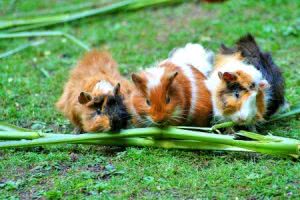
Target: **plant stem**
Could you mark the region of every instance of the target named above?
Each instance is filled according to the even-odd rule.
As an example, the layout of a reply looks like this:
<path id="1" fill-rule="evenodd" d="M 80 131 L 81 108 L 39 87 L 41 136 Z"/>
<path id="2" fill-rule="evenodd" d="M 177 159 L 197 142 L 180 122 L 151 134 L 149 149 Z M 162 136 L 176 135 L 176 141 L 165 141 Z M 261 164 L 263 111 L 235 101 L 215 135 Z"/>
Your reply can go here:
<path id="1" fill-rule="evenodd" d="M 12 131 L 0 131 L 0 139 L 3 140 L 16 140 L 25 139 L 30 140 L 37 139 L 42 137 L 43 136 L 36 132 L 28 132 Z"/>
<path id="2" fill-rule="evenodd" d="M 28 132 L 32 132 L 32 130 L 24 128 L 19 127 L 11 124 L 9 124 L 5 122 L 0 122 L 0 131 L 15 131 Z"/>
<path id="3" fill-rule="evenodd" d="M 152 1 L 146 0 L 139 0 L 132 4 L 129 5 L 124 9 L 129 10 L 135 10 L 140 9 L 146 7 L 151 7 L 159 5 L 168 4 L 173 4 L 183 2 L 183 0 L 171 0 L 173 1 L 167 0 L 150 0 Z"/>
<path id="4" fill-rule="evenodd" d="M 88 10 L 70 14 L 64 14 L 49 16 L 47 16 L 36 18 L 23 19 L 0 21 L 0 29 L 8 28 L 10 27 L 26 25 L 33 24 L 37 24 L 44 23 L 53 22 L 57 24 L 71 21 L 99 14 L 102 14 L 112 12 L 122 8 L 125 7 L 131 3 L 135 2 L 135 0 L 126 0 L 128 1 L 123 1 L 116 3 L 103 7 L 94 9 L 90 9 Z"/>
<path id="5" fill-rule="evenodd" d="M 199 127 L 183 126 L 176 126 L 173 128 L 183 129 L 192 130 L 196 130 L 208 132 L 214 132 L 214 131 L 220 134 L 221 132 L 220 133 L 219 129 L 232 127 L 235 126 L 235 123 L 231 121 L 229 122 L 225 122 L 218 124 L 214 125 L 211 127 Z"/>
<path id="6" fill-rule="evenodd" d="M 61 133 L 59 137 L 47 137 L 47 134 L 38 133 L 43 137 L 46 137 L 33 140 L 15 141 L 0 142 L 0 149 L 6 148 L 17 147 L 23 147 L 38 146 L 52 144 L 62 144 L 78 142 L 90 140 L 101 139 L 115 139 L 119 138 L 136 137 L 142 137 L 157 136 L 161 135 L 161 130 L 157 128 L 138 128 L 136 129 L 132 129 L 124 130 L 119 133 L 115 134 L 111 133 L 95 133 L 76 135 L 71 135 L 67 134 L 63 135 Z M 20 132 L 7 131 L 6 134 L 15 134 L 20 133 Z M 24 134 L 29 133 L 33 133 L 31 132 L 24 132 Z"/>
<path id="7" fill-rule="evenodd" d="M 234 122 L 230 121 L 228 122 L 224 122 L 219 124 L 213 125 L 211 129 L 214 131 L 219 130 L 217 129 L 227 128 L 234 127 L 236 124 Z"/>
<path id="8" fill-rule="evenodd" d="M 267 123 L 279 120 L 280 119 L 281 119 L 291 116 L 295 115 L 300 114 L 300 105 L 297 106 L 288 112 L 283 113 L 274 115 L 265 123 Z"/>
<path id="9" fill-rule="evenodd" d="M 199 141 L 185 140 L 176 140 L 162 139 L 158 140 L 146 138 L 119 138 L 121 139 L 113 140 L 109 139 L 105 140 L 100 140 L 86 141 L 76 143 L 78 144 L 90 144 L 101 145 L 122 146 L 127 146 L 148 147 L 153 147 L 169 149 L 176 149 L 197 150 L 208 150 L 233 151 L 237 151 L 244 152 L 242 151 L 252 152 L 251 150 L 219 144 L 209 143 Z"/>
<path id="10" fill-rule="evenodd" d="M 198 132 L 179 129 L 174 128 L 170 128 L 165 130 L 163 135 L 168 138 L 181 139 L 186 139 L 199 141 L 211 143 L 222 144 L 243 148 L 263 153 L 272 154 L 284 154 L 289 155 L 291 154 L 300 156 L 299 149 L 300 142 L 299 140 L 277 137 L 283 140 L 279 142 L 251 141 L 235 140 L 234 136 L 214 134 L 210 133 L 210 134 L 202 132 Z"/>
<path id="11" fill-rule="evenodd" d="M 38 32 L 28 32 L 10 33 L 0 33 L 0 39 L 9 38 L 13 38 L 30 37 L 35 37 L 52 36 L 63 36 L 70 40 L 79 46 L 87 51 L 91 49 L 85 44 L 84 43 L 73 36 L 67 33 L 66 33 L 59 31 L 40 31 Z"/>

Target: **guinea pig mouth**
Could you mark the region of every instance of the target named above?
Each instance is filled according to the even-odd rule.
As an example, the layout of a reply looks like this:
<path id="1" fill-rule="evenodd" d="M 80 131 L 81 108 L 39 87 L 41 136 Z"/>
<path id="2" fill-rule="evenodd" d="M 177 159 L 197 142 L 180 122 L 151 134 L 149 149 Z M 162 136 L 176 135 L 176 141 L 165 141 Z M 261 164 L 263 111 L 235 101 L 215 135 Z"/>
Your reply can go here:
<path id="1" fill-rule="evenodd" d="M 249 125 L 254 123 L 255 122 L 254 118 L 248 117 L 250 118 L 246 118 L 238 117 L 233 120 L 234 121 L 238 124 L 241 125 Z"/>

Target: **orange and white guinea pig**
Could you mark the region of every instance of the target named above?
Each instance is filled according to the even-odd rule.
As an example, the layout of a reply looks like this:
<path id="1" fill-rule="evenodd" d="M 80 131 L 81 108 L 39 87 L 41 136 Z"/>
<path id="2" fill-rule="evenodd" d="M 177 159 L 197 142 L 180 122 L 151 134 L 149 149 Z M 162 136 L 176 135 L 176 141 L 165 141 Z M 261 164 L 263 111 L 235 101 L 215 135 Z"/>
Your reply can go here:
<path id="1" fill-rule="evenodd" d="M 258 122 L 263 122 L 265 118 L 276 112 L 283 103 L 284 101 L 283 90 L 283 79 L 279 68 L 274 64 L 270 55 L 265 53 L 261 52 L 254 39 L 250 34 L 239 39 L 236 44 L 236 48 L 229 48 L 223 45 L 221 46 L 220 53 L 216 56 L 215 63 L 215 67 L 206 84 L 211 92 L 212 96 L 214 118 L 217 120 L 226 121 L 233 121 L 240 125 L 254 125 Z"/>
<path id="2" fill-rule="evenodd" d="M 132 78 L 135 88 L 131 96 L 131 112 L 135 126 L 149 126 L 184 125 L 205 126 L 209 125 L 212 109 L 210 93 L 205 84 L 206 76 L 212 67 L 211 60 L 212 54 L 206 50 L 199 44 L 188 44 L 183 48 L 179 48 L 172 52 L 168 59 L 162 62 L 157 66 L 140 72 L 132 74 Z"/>
<path id="3" fill-rule="evenodd" d="M 108 131 L 116 131 L 123 128 L 126 128 L 130 118 L 126 104 L 126 99 L 130 96 L 132 86 L 130 82 L 123 78 L 118 71 L 117 65 L 109 53 L 94 50 L 87 53 L 84 57 L 71 72 L 70 77 L 64 88 L 63 94 L 62 95 L 56 104 L 57 108 L 77 127 L 79 131 L 89 132 Z"/>

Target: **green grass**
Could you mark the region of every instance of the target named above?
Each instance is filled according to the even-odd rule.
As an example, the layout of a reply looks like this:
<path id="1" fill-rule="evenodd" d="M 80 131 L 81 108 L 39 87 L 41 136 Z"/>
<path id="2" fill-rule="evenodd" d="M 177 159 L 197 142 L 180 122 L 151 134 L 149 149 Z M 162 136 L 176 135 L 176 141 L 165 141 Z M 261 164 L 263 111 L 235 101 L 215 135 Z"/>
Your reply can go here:
<path id="1" fill-rule="evenodd" d="M 0 151 L 0 199 L 24 199 L 39 198 L 58 199 L 63 197 L 69 199 L 79 198 L 96 199 L 122 199 L 126 198 L 145 199 L 187 199 L 204 198 L 231 199 L 238 197 L 242 199 L 285 198 L 300 199 L 300 162 L 263 155 L 242 153 L 209 152 L 199 151 L 195 152 L 146 148 L 116 148 L 78 145 L 57 145 L 49 147 L 8 150 Z M 126 75 L 133 71 L 150 65 L 156 61 L 164 59 L 172 48 L 183 45 L 188 42 L 199 42 L 215 51 L 222 42 L 230 45 L 240 36 L 248 32 L 253 33 L 264 50 L 272 52 L 276 62 L 283 70 L 286 81 L 286 96 L 291 104 L 297 104 L 300 96 L 300 36 L 299 17 L 300 2 L 296 0 L 272 0 L 260 1 L 232 0 L 222 4 L 203 4 L 187 3 L 172 7 L 149 9 L 85 19 L 51 28 L 53 30 L 62 31 L 73 35 L 92 47 L 108 49 L 119 63 L 122 73 Z M 62 37 L 50 37 L 42 45 L 24 50 L 12 56 L 0 60 L 0 121 L 4 120 L 19 126 L 51 132 L 70 132 L 73 126 L 55 110 L 54 104 L 61 93 L 68 72 L 84 52 L 81 48 Z M 27 12 L 40 12 L 45 13 L 47 9 L 58 8 L 80 2 L 79 0 L 65 1 L 41 1 L 29 0 L 15 2 L 15 8 L 10 8 L 10 1 L 0 1 L 0 19 L 26 15 Z M 294 117 L 266 126 L 261 132 L 300 139 L 300 124 L 299 117 Z M 0 40 L 0 54 L 27 43 L 31 43 L 30 38 Z M 44 76 L 43 69 L 48 73 L 49 77 Z"/>

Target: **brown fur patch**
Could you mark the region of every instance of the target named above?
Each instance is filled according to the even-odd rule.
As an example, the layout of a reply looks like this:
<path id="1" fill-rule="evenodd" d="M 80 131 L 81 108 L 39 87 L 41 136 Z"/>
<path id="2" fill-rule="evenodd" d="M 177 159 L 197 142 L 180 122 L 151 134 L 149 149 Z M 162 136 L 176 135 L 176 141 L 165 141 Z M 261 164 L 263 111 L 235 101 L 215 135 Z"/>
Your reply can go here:
<path id="1" fill-rule="evenodd" d="M 266 107 L 264 99 L 264 93 L 259 89 L 256 99 L 257 103 L 257 107 L 258 111 L 257 118 L 258 121 L 264 121 L 264 117 L 263 116 L 265 115 L 266 111 Z"/>
<path id="2" fill-rule="evenodd" d="M 232 60 L 241 60 L 242 62 L 243 58 L 240 52 L 236 52 L 238 53 L 231 54 L 227 55 L 229 54 L 217 54 L 215 60 L 215 70 L 219 69 L 217 68 L 222 68 L 222 66 Z"/>

